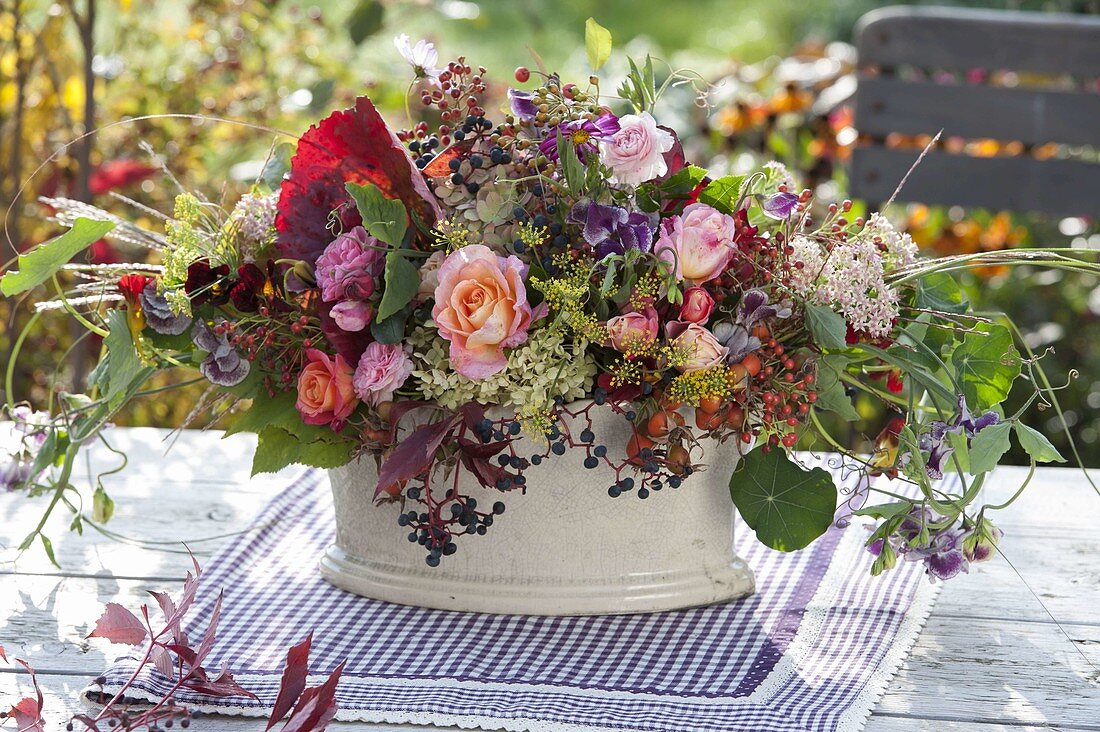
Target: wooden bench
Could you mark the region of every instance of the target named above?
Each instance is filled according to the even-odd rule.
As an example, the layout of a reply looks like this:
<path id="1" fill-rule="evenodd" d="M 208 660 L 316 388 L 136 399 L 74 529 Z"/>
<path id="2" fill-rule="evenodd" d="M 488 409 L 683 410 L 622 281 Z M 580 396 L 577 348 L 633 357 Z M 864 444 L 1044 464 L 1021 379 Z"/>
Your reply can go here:
<path id="1" fill-rule="evenodd" d="M 896 137 L 930 136 L 942 129 L 944 135 L 909 178 L 897 200 L 935 204 L 1037 212 L 1060 216 L 1100 215 L 1100 18 L 1075 15 L 925 7 L 887 7 L 865 14 L 855 28 L 859 77 L 854 118 L 862 143 L 854 150 L 850 172 L 851 195 L 877 204 L 888 200 L 919 154 L 921 147 L 888 145 Z M 958 151 L 961 141 L 994 140 L 1014 143 L 1017 154 L 980 157 Z M 1052 158 L 1035 152 L 1053 143 L 1060 153 Z M 990 76 L 997 76 L 1000 83 L 988 83 Z"/>

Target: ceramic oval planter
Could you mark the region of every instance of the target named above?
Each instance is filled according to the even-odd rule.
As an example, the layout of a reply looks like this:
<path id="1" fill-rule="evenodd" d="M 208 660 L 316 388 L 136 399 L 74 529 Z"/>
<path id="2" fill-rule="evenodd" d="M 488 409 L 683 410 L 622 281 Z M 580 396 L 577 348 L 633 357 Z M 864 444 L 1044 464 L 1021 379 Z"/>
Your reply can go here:
<path id="1" fill-rule="evenodd" d="M 733 552 L 733 507 L 727 484 L 739 458 L 735 445 L 705 444 L 707 469 L 694 474 L 678 489 L 663 488 L 642 501 L 633 492 L 612 499 L 606 490 L 614 481 L 614 472 L 602 466 L 591 470 L 583 467 L 584 450 L 570 450 L 526 471 L 526 494 L 485 489 L 469 478 L 460 489 L 485 506 L 502 499 L 508 507 L 484 536 L 460 536 L 458 551 L 434 568 L 426 566 L 424 548 L 407 540 L 408 529 L 399 525 L 400 504 L 374 505 L 372 499 L 378 472 L 372 457 L 329 471 L 336 507 L 337 537 L 320 562 L 322 575 L 332 584 L 357 594 L 394 603 L 450 610 L 508 614 L 553 615 L 621 614 L 660 611 L 725 602 L 754 592 L 754 575 Z M 626 421 L 606 408 L 591 410 L 597 441 L 612 447 L 626 444 L 630 434 Z"/>

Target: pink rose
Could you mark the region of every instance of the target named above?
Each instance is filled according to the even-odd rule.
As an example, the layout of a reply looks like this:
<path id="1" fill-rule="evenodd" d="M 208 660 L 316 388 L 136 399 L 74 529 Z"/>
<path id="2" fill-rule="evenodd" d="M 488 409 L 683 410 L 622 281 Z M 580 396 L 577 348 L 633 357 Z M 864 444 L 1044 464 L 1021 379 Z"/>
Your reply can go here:
<path id="1" fill-rule="evenodd" d="M 307 349 L 306 354 L 309 361 L 300 373 L 298 381 L 298 395 L 296 406 L 305 424 L 318 425 L 328 424 L 335 430 L 339 430 L 355 408 L 358 402 L 352 382 L 353 371 L 341 355 L 332 357 L 317 349 Z"/>
<path id="2" fill-rule="evenodd" d="M 686 207 L 681 215 L 667 218 L 662 221 L 659 235 L 654 248 L 658 257 L 675 265 L 677 278 L 697 285 L 718 278 L 726 268 L 734 252 L 735 223 L 734 219 L 703 203 L 695 203 Z"/>
<path id="3" fill-rule="evenodd" d="M 678 320 L 666 324 L 666 334 L 673 347 L 684 350 L 688 355 L 687 362 L 675 366 L 678 370 L 685 373 L 712 368 L 723 364 L 729 352 L 728 348 L 722 345 L 708 329 L 695 323 L 685 323 Z"/>
<path id="4" fill-rule="evenodd" d="M 484 379 L 502 370 L 507 362 L 503 349 L 524 343 L 533 318 L 523 281 L 529 268 L 515 255 L 499 256 L 486 246 L 474 244 L 458 249 L 449 255 L 439 269 L 432 316 L 442 337 L 450 341 L 449 357 L 456 372 L 471 379 Z"/>
<path id="5" fill-rule="evenodd" d="M 629 114 L 619 118 L 619 130 L 601 145 L 600 156 L 601 162 L 612 170 L 611 183 L 636 186 L 664 175 L 667 170 L 664 154 L 672 149 L 675 141 L 671 133 L 658 127 L 655 119 L 646 111 L 638 115 Z"/>
<path id="6" fill-rule="evenodd" d="M 362 226 L 357 226 L 338 237 L 327 246 L 315 265 L 315 277 L 325 302 L 348 300 L 365 300 L 374 292 L 376 278 L 384 271 L 384 244 L 368 234 Z"/>
<path id="7" fill-rule="evenodd" d="M 330 314 L 338 327 L 343 331 L 352 332 L 358 332 L 364 330 L 371 322 L 373 315 L 373 308 L 369 303 L 353 300 L 344 300 L 331 307 Z"/>
<path id="8" fill-rule="evenodd" d="M 642 311 L 625 313 L 607 320 L 606 326 L 609 331 L 611 346 L 620 352 L 624 352 L 655 340 L 659 331 L 657 311 L 650 305 Z"/>
<path id="9" fill-rule="evenodd" d="M 683 293 L 684 300 L 679 315 L 680 320 L 700 324 L 704 324 L 709 319 L 715 304 L 714 300 L 706 290 L 701 287 L 691 287 Z"/>
<path id="10" fill-rule="evenodd" d="M 354 373 L 353 382 L 355 391 L 362 400 L 372 406 L 376 406 L 382 402 L 391 400 L 394 393 L 412 373 L 414 366 L 401 345 L 372 342 L 365 350 Z"/>

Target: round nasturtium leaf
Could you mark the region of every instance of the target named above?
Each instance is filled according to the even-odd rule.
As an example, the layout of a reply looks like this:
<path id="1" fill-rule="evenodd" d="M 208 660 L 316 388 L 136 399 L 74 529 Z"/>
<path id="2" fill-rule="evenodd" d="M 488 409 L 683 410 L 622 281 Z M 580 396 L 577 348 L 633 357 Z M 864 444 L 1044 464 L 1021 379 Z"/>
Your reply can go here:
<path id="1" fill-rule="evenodd" d="M 833 521 L 837 503 L 837 490 L 830 473 L 818 467 L 806 470 L 790 460 L 785 451 L 775 448 L 766 454 L 758 447 L 745 456 L 740 467 L 731 477 L 730 486 L 731 497 L 745 521 L 755 532 L 760 541 L 771 548 L 782 551 L 793 551 L 805 547 L 825 532 Z"/>

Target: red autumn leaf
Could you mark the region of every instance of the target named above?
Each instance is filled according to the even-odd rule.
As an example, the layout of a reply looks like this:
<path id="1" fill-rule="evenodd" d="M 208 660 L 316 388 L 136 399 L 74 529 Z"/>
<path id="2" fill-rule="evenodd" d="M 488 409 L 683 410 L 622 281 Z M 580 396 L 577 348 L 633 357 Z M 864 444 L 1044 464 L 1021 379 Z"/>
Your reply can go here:
<path id="1" fill-rule="evenodd" d="M 215 679 L 208 680 L 204 672 L 201 677 L 190 679 L 182 683 L 187 688 L 200 693 L 216 697 L 239 696 L 246 696 L 256 699 L 256 695 L 242 687 L 235 681 L 232 675 L 227 669 L 223 669 Z"/>
<path id="2" fill-rule="evenodd" d="M 475 141 L 471 139 L 454 143 L 435 156 L 423 170 L 423 174 L 428 177 L 435 178 L 449 176 L 454 172 L 450 167 L 450 160 L 464 160 L 470 156 Z"/>
<path id="3" fill-rule="evenodd" d="M 422 474 L 432 462 L 438 448 L 457 425 L 461 418 L 461 414 L 455 414 L 448 418 L 436 423 L 419 427 L 402 440 L 381 465 L 378 482 L 374 496 L 377 498 L 402 481 L 408 480 Z"/>
<path id="4" fill-rule="evenodd" d="M 497 464 L 492 463 L 485 459 L 476 457 L 463 453 L 461 457 L 462 463 L 474 476 L 483 487 L 496 489 L 498 481 L 502 478 L 513 475 Z"/>
<path id="5" fill-rule="evenodd" d="M 89 188 L 92 193 L 97 195 L 147 179 L 158 173 L 160 168 L 124 158 L 105 162 L 94 168 L 89 179 Z"/>
<path id="6" fill-rule="evenodd" d="M 95 637 L 104 638 L 113 643 L 136 645 L 140 644 L 147 636 L 147 631 L 140 619 L 127 609 L 116 603 L 111 602 L 106 605 L 103 615 L 98 620 L 94 629 L 87 637 Z"/>
<path id="7" fill-rule="evenodd" d="M 163 646 L 154 645 L 151 653 L 155 668 L 163 675 L 170 678 L 173 676 L 174 664 L 170 654 Z"/>
<path id="8" fill-rule="evenodd" d="M 43 732 L 45 728 L 45 722 L 41 715 L 44 702 L 43 694 L 37 680 L 34 668 L 21 659 L 15 659 L 29 674 L 36 696 L 22 699 L 8 712 L 8 716 L 15 718 L 18 732 Z"/>
<path id="9" fill-rule="evenodd" d="M 282 732 L 322 732 L 333 718 L 338 708 L 335 698 L 335 691 L 346 662 L 341 662 L 321 686 L 308 688 L 301 695 Z"/>
<path id="10" fill-rule="evenodd" d="M 282 182 L 276 220 L 277 247 L 284 256 L 313 262 L 334 237 L 328 226 L 330 217 L 335 210 L 345 231 L 361 223 L 357 208 L 345 189 L 346 183 L 375 184 L 388 197 L 402 201 L 408 210 L 426 226 L 432 226 L 442 214 L 439 206 L 405 148 L 386 124 L 368 97 L 358 97 L 354 107 L 336 112 L 309 129 L 299 141 L 288 177 Z"/>
<path id="11" fill-rule="evenodd" d="M 6 663 L 8 663 L 8 660 L 3 646 L 0 646 L 0 660 L 2 660 Z"/>
<path id="12" fill-rule="evenodd" d="M 457 443 L 460 450 L 471 457 L 485 459 L 489 458 L 500 453 L 509 443 L 504 440 L 487 443 L 483 443 L 475 442 L 466 438 L 458 438 Z"/>
<path id="13" fill-rule="evenodd" d="M 219 622 L 222 603 L 223 594 L 219 592 L 206 630 L 198 648 L 195 652 L 195 657 L 191 665 L 201 665 L 212 649 L 216 638 L 217 627 Z"/>
<path id="14" fill-rule="evenodd" d="M 312 639 L 311 632 L 303 642 L 293 647 L 288 651 L 286 663 L 281 679 L 280 687 L 266 729 L 270 730 L 276 723 L 287 715 L 297 702 L 306 686 L 308 671 L 308 660 Z"/>

